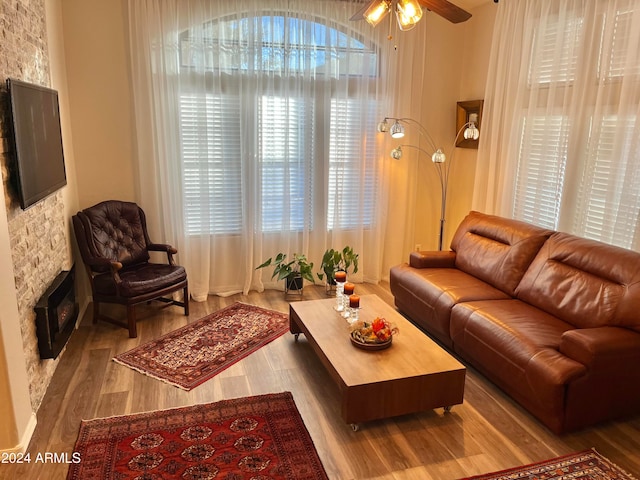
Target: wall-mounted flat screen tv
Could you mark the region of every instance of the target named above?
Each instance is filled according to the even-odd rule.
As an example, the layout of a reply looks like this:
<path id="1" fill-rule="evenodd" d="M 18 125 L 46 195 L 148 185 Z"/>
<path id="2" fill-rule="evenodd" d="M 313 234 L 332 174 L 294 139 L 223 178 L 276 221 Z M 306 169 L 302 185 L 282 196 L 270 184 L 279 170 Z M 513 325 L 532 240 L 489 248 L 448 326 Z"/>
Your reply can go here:
<path id="1" fill-rule="evenodd" d="M 11 137 L 17 174 L 15 178 L 21 206 L 24 210 L 67 184 L 63 151 L 58 96 L 57 91 L 41 86 L 13 79 L 7 79 L 7 85 L 9 93 L 11 116 Z"/>

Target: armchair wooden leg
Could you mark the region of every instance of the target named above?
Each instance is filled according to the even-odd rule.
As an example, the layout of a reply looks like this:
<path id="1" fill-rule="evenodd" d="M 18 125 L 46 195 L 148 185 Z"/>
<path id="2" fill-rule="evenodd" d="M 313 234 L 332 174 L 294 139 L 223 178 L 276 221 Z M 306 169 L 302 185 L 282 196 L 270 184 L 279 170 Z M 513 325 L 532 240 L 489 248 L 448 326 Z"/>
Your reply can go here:
<path id="1" fill-rule="evenodd" d="M 97 324 L 99 316 L 99 302 L 93 300 L 93 324 Z"/>
<path id="2" fill-rule="evenodd" d="M 127 305 L 127 317 L 129 333 L 129 338 L 136 338 L 137 336 L 136 320 L 135 311 L 135 305 Z"/>
<path id="3" fill-rule="evenodd" d="M 184 287 L 183 295 L 184 311 L 184 315 L 187 316 L 189 315 L 189 296 L 188 285 Z"/>

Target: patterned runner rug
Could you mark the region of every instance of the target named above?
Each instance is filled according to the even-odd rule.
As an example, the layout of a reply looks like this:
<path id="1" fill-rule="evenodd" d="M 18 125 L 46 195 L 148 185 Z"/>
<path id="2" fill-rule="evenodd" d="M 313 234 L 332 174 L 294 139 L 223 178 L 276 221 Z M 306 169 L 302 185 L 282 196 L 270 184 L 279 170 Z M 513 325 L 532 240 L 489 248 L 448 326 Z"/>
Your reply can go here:
<path id="1" fill-rule="evenodd" d="M 529 465 L 487 474 L 470 477 L 460 480 L 582 480 L 637 480 L 632 476 L 624 471 L 594 450 L 586 450 Z"/>
<path id="2" fill-rule="evenodd" d="M 305 480 L 328 479 L 313 443 L 298 411 L 290 391 L 146 413 L 83 421 L 74 450 L 80 454 L 81 463 L 71 465 L 66 479 L 201 479 L 270 479 Z"/>
<path id="3" fill-rule="evenodd" d="M 254 306 L 241 303 L 236 303 L 157 339 L 116 356 L 113 360 L 148 375 L 189 391 L 220 372 L 288 331 L 289 325 L 288 315 Z"/>

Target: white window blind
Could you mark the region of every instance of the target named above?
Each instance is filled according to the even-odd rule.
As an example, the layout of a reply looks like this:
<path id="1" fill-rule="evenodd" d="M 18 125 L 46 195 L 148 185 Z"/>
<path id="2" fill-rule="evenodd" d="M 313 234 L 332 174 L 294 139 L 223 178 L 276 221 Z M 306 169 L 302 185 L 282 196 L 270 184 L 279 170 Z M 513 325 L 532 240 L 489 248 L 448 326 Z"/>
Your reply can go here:
<path id="1" fill-rule="evenodd" d="M 535 30 L 530 56 L 531 60 L 529 67 L 529 85 L 555 83 L 571 83 L 575 78 L 578 55 L 578 48 L 582 41 L 584 27 L 582 17 L 568 20 L 553 17 L 543 25 L 539 25 Z"/>
<path id="2" fill-rule="evenodd" d="M 353 227 L 357 225 L 371 225 L 374 217 L 375 196 L 377 189 L 375 167 L 375 148 L 373 135 L 362 135 L 362 132 L 375 132 L 375 118 L 370 115 L 366 116 L 365 111 L 373 111 L 370 102 L 365 109 L 360 101 L 354 101 L 333 99 L 331 103 L 331 129 L 328 189 L 328 204 L 327 225 L 328 229 Z M 340 198 L 340 203 L 335 201 Z M 365 159 L 361 163 L 360 158 Z"/>
<path id="3" fill-rule="evenodd" d="M 526 119 L 523 123 L 520 153 L 516 176 L 514 209 L 513 213 L 516 218 L 548 228 L 553 229 L 557 227 L 565 175 L 567 154 L 568 132 L 568 117 L 559 115 L 552 116 L 536 116 Z"/>
<path id="4" fill-rule="evenodd" d="M 180 98 L 180 128 L 182 147 L 183 191 L 185 227 L 187 232 L 192 235 L 207 233 L 237 233 L 241 231 L 242 221 L 242 172 L 240 158 L 240 138 L 234 130 L 225 127 L 239 123 L 239 102 L 236 96 L 215 96 L 207 94 L 182 94 Z"/>
<path id="5" fill-rule="evenodd" d="M 259 115 L 260 149 L 259 158 L 261 181 L 262 231 L 298 231 L 312 224 L 313 172 L 312 168 L 314 157 L 313 124 L 313 104 L 302 99 L 270 97 L 264 96 L 261 100 Z"/>
<path id="6" fill-rule="evenodd" d="M 574 230 L 587 237 L 629 248 L 633 245 L 636 229 L 632 227 L 638 224 L 640 213 L 640 171 L 637 167 L 640 161 L 638 150 L 631 148 L 632 133 L 636 122 L 636 118 L 621 118 L 612 114 L 594 122 L 591 132 L 584 177 L 581 183 L 579 203 L 582 207 L 574 225 Z M 619 152 L 628 152 L 620 157 Z"/>
<path id="7" fill-rule="evenodd" d="M 600 44 L 601 46 L 599 54 L 599 78 L 609 80 L 621 77 L 625 75 L 640 75 L 640 65 L 627 59 L 626 52 L 630 42 L 638 42 L 638 32 L 634 32 L 631 27 L 634 13 L 632 9 L 631 10 L 618 11 L 615 15 L 603 18 L 602 38 Z M 609 21 L 612 25 L 607 25 Z"/>

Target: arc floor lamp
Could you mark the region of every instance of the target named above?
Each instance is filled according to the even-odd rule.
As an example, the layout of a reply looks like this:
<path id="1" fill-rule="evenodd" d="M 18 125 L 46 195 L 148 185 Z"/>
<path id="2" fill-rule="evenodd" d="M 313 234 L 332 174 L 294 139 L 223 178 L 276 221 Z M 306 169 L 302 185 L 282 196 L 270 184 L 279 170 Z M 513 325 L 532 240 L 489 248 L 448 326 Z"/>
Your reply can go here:
<path id="1" fill-rule="evenodd" d="M 384 133 L 388 132 L 392 138 L 399 139 L 404 137 L 405 133 L 405 125 L 416 127 L 429 146 L 433 150 L 431 154 L 420 146 L 408 144 L 402 144 L 398 146 L 391 151 L 391 157 L 397 160 L 403 157 L 403 148 L 412 148 L 430 157 L 435 167 L 437 172 L 441 190 L 441 203 L 439 232 L 438 249 L 442 251 L 446 207 L 448 188 L 449 176 L 457 142 L 461 135 L 466 139 L 478 140 L 479 136 L 479 131 L 475 121 L 468 121 L 458 130 L 454 139 L 449 162 L 446 161 L 447 157 L 442 148 L 437 147 L 436 143 L 425 128 L 416 120 L 409 118 L 405 118 L 385 117 L 378 125 L 378 131 Z"/>

